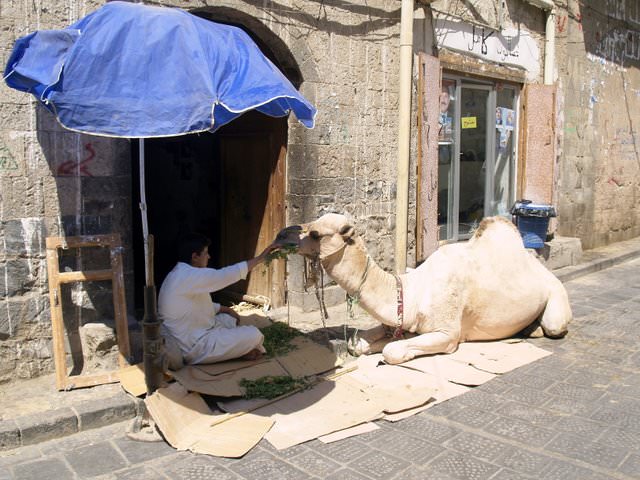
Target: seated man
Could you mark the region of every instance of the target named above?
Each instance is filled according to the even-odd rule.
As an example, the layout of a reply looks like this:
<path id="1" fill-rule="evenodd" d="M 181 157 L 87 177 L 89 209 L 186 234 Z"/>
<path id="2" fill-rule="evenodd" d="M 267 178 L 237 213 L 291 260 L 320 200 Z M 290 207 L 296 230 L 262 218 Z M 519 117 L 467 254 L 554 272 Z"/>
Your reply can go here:
<path id="1" fill-rule="evenodd" d="M 239 315 L 230 308 L 213 302 L 209 294 L 245 278 L 250 270 L 264 261 L 266 254 L 278 247 L 273 244 L 265 249 L 259 256 L 218 270 L 207 267 L 210 256 L 208 250 L 211 241 L 203 235 L 192 233 L 182 238 L 179 248 L 179 261 L 163 282 L 159 293 L 158 312 L 167 330 L 176 340 L 183 355 L 184 362 L 188 364 L 207 364 L 240 357 L 247 359 L 254 359 L 264 352 L 262 333 L 254 326 L 236 326 Z"/>

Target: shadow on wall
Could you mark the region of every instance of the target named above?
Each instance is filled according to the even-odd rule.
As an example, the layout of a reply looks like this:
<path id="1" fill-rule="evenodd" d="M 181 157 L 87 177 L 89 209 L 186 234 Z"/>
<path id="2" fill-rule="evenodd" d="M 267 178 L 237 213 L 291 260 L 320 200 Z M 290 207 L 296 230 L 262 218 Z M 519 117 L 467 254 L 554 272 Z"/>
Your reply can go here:
<path id="1" fill-rule="evenodd" d="M 132 311 L 133 261 L 131 251 L 131 172 L 129 140 L 109 138 L 76 133 L 64 129 L 50 112 L 38 105 L 37 112 L 37 138 L 55 184 L 55 191 L 45 200 L 49 203 L 46 236 L 80 236 L 119 233 L 123 244 L 123 266 L 128 311 Z M 87 373 L 87 369 L 110 370 L 116 365 L 117 345 L 111 331 L 115 332 L 112 285 L 110 281 L 102 282 L 77 282 L 62 286 L 62 304 L 68 355 L 71 359 L 73 374 Z M 60 271 L 110 270 L 109 251 L 103 247 L 60 250 Z M 130 314 L 132 328 L 137 325 Z"/>
<path id="2" fill-rule="evenodd" d="M 635 2 L 586 2 L 580 4 L 576 12 L 562 13 L 557 18 L 557 29 L 560 34 L 567 34 L 571 36 L 577 34 L 583 36 L 586 52 L 625 68 L 640 68 L 640 31 L 636 27 L 640 21 L 640 5 Z"/>
<path id="3" fill-rule="evenodd" d="M 274 11 L 278 12 L 283 18 L 288 20 L 288 26 L 301 27 L 316 30 L 321 29 L 323 32 L 346 36 L 368 35 L 374 32 L 387 29 L 391 26 L 400 23 L 400 7 L 389 11 L 371 6 L 364 2 L 357 0 L 346 1 L 342 0 L 312 0 L 317 6 L 317 13 L 313 14 L 305 11 L 295 10 L 277 1 L 272 1 L 267 4 L 262 0 L 241 0 L 245 3 L 264 13 L 264 17 L 272 20 Z M 222 7 L 190 11 L 198 16 L 202 10 L 216 14 L 210 18 L 225 22 L 224 15 L 228 15 L 228 20 L 244 24 L 262 37 L 261 29 L 267 28 L 256 17 L 245 14 L 240 14 L 235 10 Z M 327 19 L 330 17 L 337 18 L 340 16 L 355 22 L 343 23 Z M 380 39 L 390 38 L 396 34 L 385 32 L 386 36 Z M 360 17 L 360 21 L 354 20 Z"/>

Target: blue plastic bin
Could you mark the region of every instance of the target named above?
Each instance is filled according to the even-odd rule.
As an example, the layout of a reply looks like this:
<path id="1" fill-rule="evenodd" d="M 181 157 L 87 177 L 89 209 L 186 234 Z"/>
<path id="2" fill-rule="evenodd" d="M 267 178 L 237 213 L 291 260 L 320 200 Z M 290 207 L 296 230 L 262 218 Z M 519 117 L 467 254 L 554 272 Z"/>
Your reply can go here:
<path id="1" fill-rule="evenodd" d="M 525 248 L 542 248 L 546 239 L 549 221 L 549 218 L 557 216 L 554 207 L 550 205 L 539 204 L 535 204 L 527 200 L 516 201 L 511 211 L 518 229 L 522 237 Z"/>

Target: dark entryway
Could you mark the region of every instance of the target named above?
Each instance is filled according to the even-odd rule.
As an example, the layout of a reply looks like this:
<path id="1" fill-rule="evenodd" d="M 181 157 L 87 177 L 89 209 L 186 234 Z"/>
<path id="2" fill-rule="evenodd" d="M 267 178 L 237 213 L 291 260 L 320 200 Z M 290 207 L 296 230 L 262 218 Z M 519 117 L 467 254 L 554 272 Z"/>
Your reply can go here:
<path id="1" fill-rule="evenodd" d="M 285 174 L 287 131 L 287 118 L 272 118 L 251 110 L 216 132 L 145 140 L 146 190 L 149 230 L 155 237 L 155 279 L 157 287 L 176 263 L 177 241 L 182 233 L 194 231 L 207 235 L 212 241 L 210 267 L 218 268 L 250 258 L 261 252 L 274 238 L 285 222 Z M 257 267 L 246 281 L 235 284 L 216 296 L 217 301 L 238 302 L 243 298 L 258 301 L 267 301 L 275 307 L 284 305 L 284 262 L 273 262 L 269 268 Z M 139 212 L 134 212 L 136 309 L 142 309 L 142 289 L 144 282 L 143 247 Z M 139 204 L 138 178 L 133 178 L 134 206 Z M 138 142 L 132 142 L 134 165 L 138 162 Z M 137 166 L 132 170 L 138 174 Z"/>

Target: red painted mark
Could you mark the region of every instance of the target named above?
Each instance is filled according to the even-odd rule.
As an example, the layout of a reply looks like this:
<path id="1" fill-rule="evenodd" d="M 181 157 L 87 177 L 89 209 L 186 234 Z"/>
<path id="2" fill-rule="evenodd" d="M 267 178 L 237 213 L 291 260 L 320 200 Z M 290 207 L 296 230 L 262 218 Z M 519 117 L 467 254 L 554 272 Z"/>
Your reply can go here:
<path id="1" fill-rule="evenodd" d="M 618 180 L 613 177 L 611 177 L 608 181 L 609 184 L 612 185 L 619 187 L 623 185 L 623 182 Z"/>
<path id="2" fill-rule="evenodd" d="M 583 30 L 582 23 L 582 15 L 581 13 L 577 13 L 576 15 L 576 19 L 578 23 L 578 27 L 581 32 Z"/>
<path id="3" fill-rule="evenodd" d="M 92 144 L 90 143 L 85 144 L 85 148 L 89 153 L 89 155 L 79 163 L 77 164 L 72 160 L 64 162 L 58 166 L 57 173 L 60 176 L 67 176 L 75 174 L 77 170 L 81 175 L 86 176 L 93 176 L 88 169 L 88 165 L 95 156 L 96 154 Z"/>
<path id="4" fill-rule="evenodd" d="M 557 22 L 557 24 L 558 32 L 561 33 L 565 30 L 568 18 L 567 16 L 559 16 Z"/>

